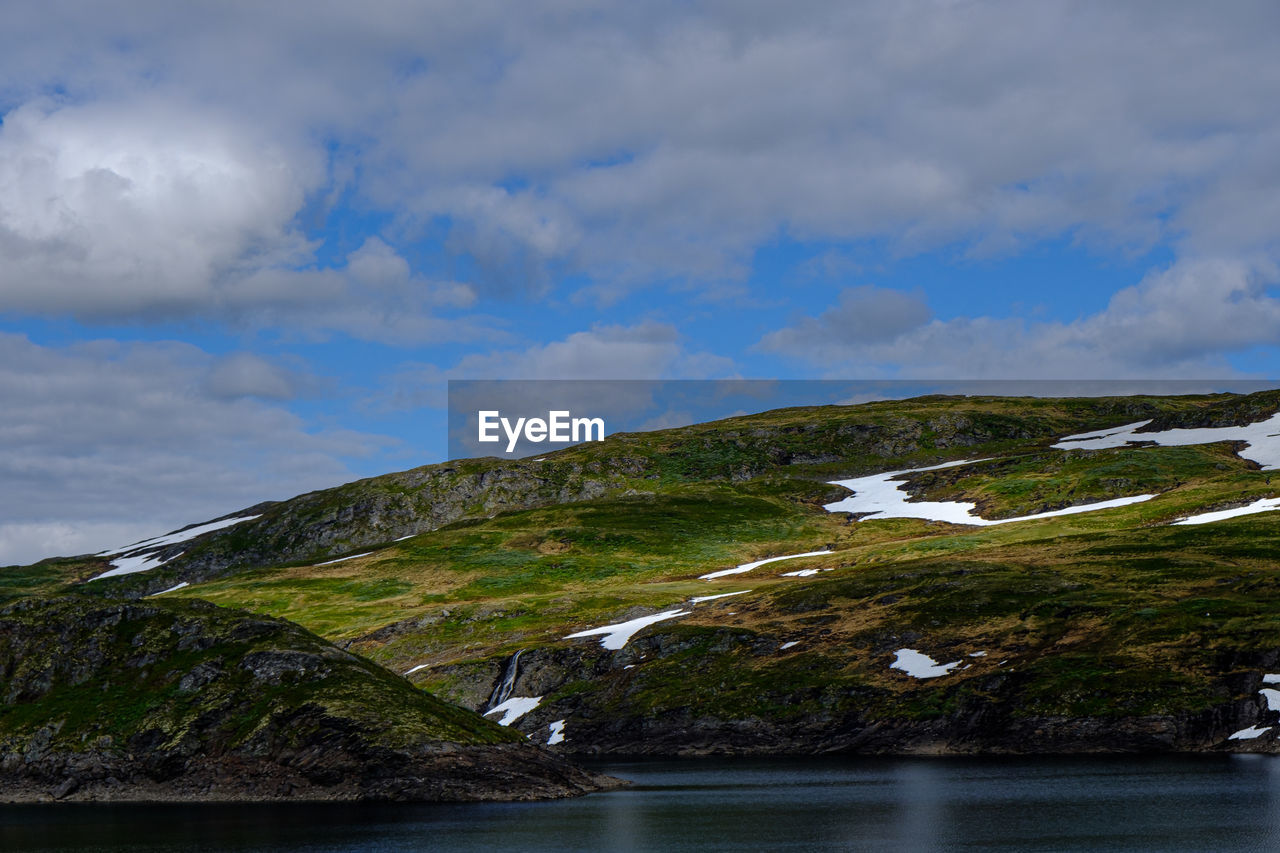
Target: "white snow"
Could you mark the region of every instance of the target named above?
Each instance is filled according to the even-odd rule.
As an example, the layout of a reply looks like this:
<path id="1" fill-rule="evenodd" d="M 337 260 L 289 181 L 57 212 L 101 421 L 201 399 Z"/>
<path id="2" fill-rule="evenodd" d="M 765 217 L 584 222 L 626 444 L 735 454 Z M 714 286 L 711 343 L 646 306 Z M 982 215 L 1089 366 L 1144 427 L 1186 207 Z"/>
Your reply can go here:
<path id="1" fill-rule="evenodd" d="M 1076 443 L 1088 440 L 1105 438 L 1131 432 L 1150 423 L 1150 419 L 1123 425 L 1104 428 L 1099 430 L 1076 434 L 1064 438 L 1054 447 L 1059 447 L 1063 443 Z"/>
<path id="2" fill-rule="evenodd" d="M 553 745 L 558 744 L 564 741 L 564 731 L 566 720 L 562 719 L 553 722 L 549 724 L 550 735 L 545 745 Z"/>
<path id="3" fill-rule="evenodd" d="M 797 646 L 799 641 L 790 641 L 785 643 L 780 646 L 780 650 L 785 650 L 792 647 Z"/>
<path id="4" fill-rule="evenodd" d="M 320 566 L 333 564 L 370 555 L 375 552 L 364 552 L 366 553 L 356 554 L 332 560 L 314 564 L 315 566 Z"/>
<path id="5" fill-rule="evenodd" d="M 1161 446 L 1182 446 L 1227 441 L 1245 441 L 1248 446 L 1238 454 L 1243 458 L 1256 462 L 1265 470 L 1280 468 L 1280 412 L 1265 420 L 1243 426 L 1208 428 L 1172 429 L 1160 432 L 1136 433 L 1136 429 L 1151 422 L 1144 421 L 1113 429 L 1102 436 L 1102 431 L 1068 436 L 1052 446 L 1061 449 L 1104 449 L 1124 446 L 1130 442 L 1152 442 Z"/>
<path id="6" fill-rule="evenodd" d="M 690 599 L 690 604 L 695 604 L 716 599 L 740 595 L 750 592 L 751 589 L 737 591 L 705 596 L 695 597 Z"/>
<path id="7" fill-rule="evenodd" d="M 621 650 L 633 635 L 650 624 L 690 614 L 693 611 L 681 610 L 671 610 L 623 622 L 587 630 L 568 635 L 564 639 L 580 638 L 603 635 L 601 647 L 608 650 Z"/>
<path id="8" fill-rule="evenodd" d="M 188 586 L 189 586 L 189 583 L 184 581 L 179 583 L 176 585 L 145 597 L 155 597 L 179 590 Z"/>
<path id="9" fill-rule="evenodd" d="M 903 490 L 906 483 L 895 479 L 909 474 L 980 462 L 985 460 L 962 460 L 928 467 L 887 472 L 870 476 L 830 482 L 853 491 L 851 496 L 824 506 L 827 511 L 865 514 L 863 519 L 913 518 L 979 526 L 988 526 L 1055 517 L 1117 507 L 1145 501 L 1154 498 L 1154 494 L 1132 496 L 1097 502 L 1036 514 L 1005 519 L 989 520 L 975 514 L 976 504 L 964 502 L 911 501 L 909 493 Z"/>
<path id="10" fill-rule="evenodd" d="M 984 657 L 988 654 L 984 651 L 977 651 L 969 654 L 970 657 Z"/>
<path id="11" fill-rule="evenodd" d="M 205 533 L 211 532 L 260 517 L 260 515 L 250 515 L 252 516 L 235 517 L 207 523 L 132 544 L 122 548 L 101 552 L 100 555 L 116 553 L 125 554 L 131 554 L 143 550 L 155 550 L 161 547 L 187 541 Z"/>
<path id="12" fill-rule="evenodd" d="M 101 574 L 89 579 L 89 581 L 146 571 L 163 565 L 181 554 L 167 559 L 160 559 L 153 553 L 167 546 L 184 542 L 206 533 L 211 532 L 260 517 L 259 514 L 226 519 L 207 523 L 139 542 L 123 548 L 101 552 L 96 556 L 103 556 L 114 553 L 122 555 L 110 561 L 113 568 Z"/>
<path id="13" fill-rule="evenodd" d="M 829 554 L 831 550 L 822 550 L 797 554 L 772 557 L 740 565 L 730 569 L 721 570 L 700 576 L 699 579 L 710 580 L 731 575 L 748 572 L 760 566 L 777 561 Z"/>
<path id="14" fill-rule="evenodd" d="M 1238 731 L 1229 736 L 1228 740 L 1233 740 L 1254 739 L 1270 731 L 1271 727 L 1261 727 L 1252 726 Z"/>
<path id="15" fill-rule="evenodd" d="M 811 569 L 806 569 L 782 573 L 782 577 L 808 577 L 813 576 L 820 572 L 828 572 L 833 570 L 829 568 L 809 568 Z"/>
<path id="16" fill-rule="evenodd" d="M 1176 525 L 1191 525 L 1208 523 L 1230 518 L 1280 509 L 1280 498 L 1263 498 L 1247 505 L 1230 509 L 1208 512 L 1195 515 L 1173 522 Z"/>
<path id="17" fill-rule="evenodd" d="M 927 655 L 913 649 L 903 649 L 897 650 L 894 662 L 890 664 L 890 668 L 902 670 L 909 676 L 920 679 L 930 678 L 947 675 L 952 668 L 960 664 L 959 660 L 945 664 L 940 664 Z"/>
<path id="18" fill-rule="evenodd" d="M 1273 684 L 1280 683 L 1280 674 L 1264 674 L 1261 681 L 1265 684 Z"/>
<path id="19" fill-rule="evenodd" d="M 181 554 L 169 559 L 161 559 L 152 553 L 148 553 L 132 556 L 115 558 L 111 561 L 112 569 L 89 579 L 94 580 L 146 571 L 163 565 Z"/>
<path id="20" fill-rule="evenodd" d="M 521 717 L 535 709 L 541 702 L 542 696 L 537 697 L 512 697 L 482 714 L 487 717 L 500 712 L 505 715 L 497 721 L 500 726 L 509 726 Z"/>
<path id="21" fill-rule="evenodd" d="M 1274 711 L 1280 711 L 1280 691 L 1269 688 L 1262 688 L 1259 692 L 1262 694 L 1266 701 L 1269 710 Z"/>
<path id="22" fill-rule="evenodd" d="M 429 667 L 429 664 L 420 664 L 411 668 L 403 673 L 404 677 L 426 668 Z"/>
<path id="23" fill-rule="evenodd" d="M 412 538 L 418 534 L 408 534 L 410 535 L 402 536 L 392 541 L 396 542 L 403 541 Z"/>

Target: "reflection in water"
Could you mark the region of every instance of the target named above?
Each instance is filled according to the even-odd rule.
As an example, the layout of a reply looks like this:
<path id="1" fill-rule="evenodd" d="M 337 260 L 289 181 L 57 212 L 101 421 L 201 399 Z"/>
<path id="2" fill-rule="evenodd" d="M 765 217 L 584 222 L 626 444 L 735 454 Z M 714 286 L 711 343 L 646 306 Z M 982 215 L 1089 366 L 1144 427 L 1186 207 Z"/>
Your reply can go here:
<path id="1" fill-rule="evenodd" d="M 894 774 L 898 789 L 895 799 L 899 819 L 896 828 L 898 836 L 898 849 L 911 851 L 935 849 L 940 828 L 945 825 L 947 799 L 944 780 L 940 778 L 938 762 L 917 761 L 903 763 L 896 768 Z"/>
<path id="2" fill-rule="evenodd" d="M 335 851 L 726 851 L 1145 850 L 1280 850 L 1280 758 L 1224 755 L 1151 758 L 709 760 L 597 764 L 597 768 L 635 781 L 630 789 L 553 803 L 446 805 L 78 805 L 0 806 L 0 850 L 49 851 L 282 851 L 316 853 Z"/>

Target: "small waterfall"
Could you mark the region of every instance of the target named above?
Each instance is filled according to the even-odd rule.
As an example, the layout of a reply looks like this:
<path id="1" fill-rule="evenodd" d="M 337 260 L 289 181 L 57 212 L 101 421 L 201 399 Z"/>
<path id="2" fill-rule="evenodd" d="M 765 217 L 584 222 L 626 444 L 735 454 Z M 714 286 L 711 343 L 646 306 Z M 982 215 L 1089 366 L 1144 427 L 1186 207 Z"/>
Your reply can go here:
<path id="1" fill-rule="evenodd" d="M 490 709 L 499 705 L 511 696 L 518 676 L 518 662 L 523 650 L 518 650 L 506 661 L 500 678 L 493 691 L 486 707 Z"/>

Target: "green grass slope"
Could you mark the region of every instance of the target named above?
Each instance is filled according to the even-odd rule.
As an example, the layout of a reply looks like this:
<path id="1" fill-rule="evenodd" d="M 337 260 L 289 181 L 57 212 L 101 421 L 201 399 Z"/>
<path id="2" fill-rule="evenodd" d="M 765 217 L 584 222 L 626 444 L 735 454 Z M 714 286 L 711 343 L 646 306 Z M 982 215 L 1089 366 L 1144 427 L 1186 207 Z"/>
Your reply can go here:
<path id="1" fill-rule="evenodd" d="M 164 598 L 197 598 L 294 620 L 451 700 L 482 710 L 509 656 L 522 650 L 515 694 L 542 699 L 515 727 L 543 743 L 555 722 L 565 720 L 565 749 L 586 752 L 961 751 L 1123 749 L 1274 749 L 1275 740 L 1226 741 L 1234 730 L 1270 720 L 1261 676 L 1280 671 L 1280 598 L 1274 513 L 1198 526 L 1170 525 L 1185 515 L 1280 495 L 1280 482 L 1225 444 L 1060 451 L 1050 446 L 1064 435 L 1149 419 L 1159 428 L 1239 425 L 1275 412 L 1280 400 L 1274 392 L 1247 396 L 1082 399 L 934 398 L 771 412 L 675 430 L 627 435 L 549 455 L 545 463 L 474 460 L 381 478 L 265 509 L 262 521 L 192 547 L 241 556 L 221 567 L 179 560 L 152 572 L 83 586 L 137 595 L 189 579 L 192 585 Z M 908 519 L 857 520 L 821 507 L 848 494 L 825 481 L 958 459 L 982 461 L 910 475 L 907 488 L 917 499 L 973 501 L 987 519 L 1011 518 L 1115 498 L 1155 493 L 1150 501 L 1107 510 L 983 527 Z M 349 496 L 397 489 L 410 501 L 440 500 L 412 538 L 394 543 L 382 504 L 377 527 Z M 341 515 L 350 529 L 377 528 L 369 555 L 321 566 L 333 542 L 279 549 Z M 674 609 L 684 613 L 641 630 L 622 650 L 604 650 L 595 639 L 565 639 L 569 633 Z M 938 678 L 917 679 L 889 666 L 904 647 L 956 665 Z M 75 561 L 15 576 L 11 593 L 75 580 Z M 709 581 L 698 576 L 761 558 L 821 550 L 831 552 Z M 439 478 L 476 477 L 460 504 Z"/>

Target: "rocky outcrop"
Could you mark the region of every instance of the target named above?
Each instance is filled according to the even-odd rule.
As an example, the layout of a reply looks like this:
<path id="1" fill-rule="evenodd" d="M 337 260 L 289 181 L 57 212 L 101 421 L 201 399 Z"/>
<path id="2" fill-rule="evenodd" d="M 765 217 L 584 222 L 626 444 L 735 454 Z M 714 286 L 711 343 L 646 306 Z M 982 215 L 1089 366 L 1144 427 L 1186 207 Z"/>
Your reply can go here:
<path id="1" fill-rule="evenodd" d="M 591 645 L 523 650 L 514 694 L 548 697 L 515 725 L 537 739 L 554 720 L 566 720 L 568 736 L 556 751 L 593 757 L 734 755 L 869 754 L 1054 754 L 1230 751 L 1280 753 L 1280 739 L 1229 739 L 1232 734 L 1252 726 L 1276 727 L 1280 720 L 1261 693 L 1263 672 L 1280 669 L 1276 651 L 1223 661 L 1216 701 L 1203 709 L 1144 714 L 1060 715 L 1033 711 L 1026 694 L 1030 679 L 1021 675 L 990 674 L 965 684 L 920 682 L 917 696 L 936 690 L 936 712 L 911 711 L 912 697 L 848 678 L 808 679 L 802 687 L 777 674 L 770 682 L 744 663 L 742 655 L 766 660 L 779 654 L 778 641 L 747 631 L 724 629 L 700 631 L 658 631 L 637 639 L 616 653 Z M 440 668 L 453 682 L 452 698 L 467 706 L 484 707 L 486 694 L 504 673 L 496 660 Z M 763 714 L 746 705 L 740 685 L 720 680 L 726 676 L 751 683 L 755 705 L 770 709 Z M 684 677 L 674 679 L 670 661 Z"/>
<path id="2" fill-rule="evenodd" d="M 532 799 L 576 795 L 615 784 L 532 746 L 522 736 L 427 694 L 362 658 L 336 648 L 292 623 L 221 609 L 202 602 L 123 602 L 67 596 L 51 599 L 25 599 L 0 612 L 0 800 L 273 800 L 277 799 L 428 800 Z"/>

